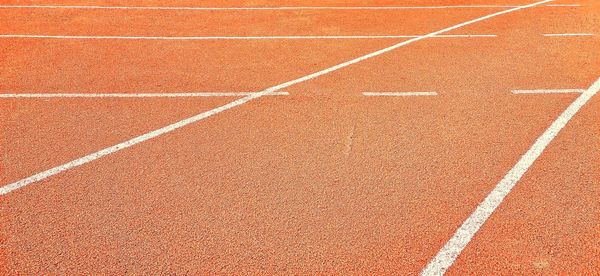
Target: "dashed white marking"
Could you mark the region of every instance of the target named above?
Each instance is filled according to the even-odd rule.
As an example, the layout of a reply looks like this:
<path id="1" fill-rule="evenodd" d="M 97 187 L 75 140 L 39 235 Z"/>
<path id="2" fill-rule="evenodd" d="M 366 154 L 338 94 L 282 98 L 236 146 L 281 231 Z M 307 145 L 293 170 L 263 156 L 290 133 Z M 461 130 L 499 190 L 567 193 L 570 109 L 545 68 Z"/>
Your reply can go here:
<path id="1" fill-rule="evenodd" d="M 542 34 L 543 36 L 548 37 L 568 37 L 585 36 L 594 36 L 594 34 L 590 33 L 555 33 L 553 34 Z"/>
<path id="2" fill-rule="evenodd" d="M 462 251 L 472 239 L 481 227 L 498 207 L 513 188 L 557 135 L 575 115 L 600 89 L 600 77 L 594 84 L 583 93 L 571 104 L 566 109 L 537 139 L 533 144 L 514 166 L 477 207 L 473 213 L 467 218 L 450 239 L 424 269 L 420 275 L 442 275 L 451 266 Z"/>
<path id="3" fill-rule="evenodd" d="M 162 135 L 230 109 L 241 105 L 250 101 L 302 82 L 307 81 L 338 70 L 360 62 L 383 54 L 412 43 L 428 38 L 481 21 L 501 15 L 524 9 L 533 7 L 553 1 L 554 0 L 544 0 L 537 2 L 501 11 L 484 16 L 458 24 L 421 36 L 398 43 L 391 46 L 359 57 L 296 79 L 266 89 L 261 92 L 255 93 L 222 106 L 199 114 L 143 135 L 134 138 L 122 143 L 101 150 L 64 164 L 4 186 L 0 188 L 0 195 L 4 195 L 15 190 L 33 183 L 40 181 L 64 171 L 74 168 L 98 159 L 110 154 L 118 152 L 124 149 Z"/>
<path id="4" fill-rule="evenodd" d="M 534 90 L 512 90 L 513 95 L 514 94 L 551 94 L 570 93 L 582 93 L 586 91 L 583 89 L 536 89 Z"/>
<path id="5" fill-rule="evenodd" d="M 294 39 L 384 39 L 407 38 L 414 38 L 421 37 L 418 35 L 363 35 L 341 36 L 257 36 L 191 36 L 187 37 L 149 36 L 96 36 L 64 35 L 34 35 L 12 34 L 2 34 L 0 38 L 16 38 L 39 39 L 104 39 L 137 40 L 265 40 Z M 488 34 L 459 34 L 455 35 L 444 35 L 432 36 L 436 38 L 486 38 L 495 37 L 498 35 Z"/>
<path id="6" fill-rule="evenodd" d="M 365 96 L 378 96 L 391 97 L 389 96 L 396 97 L 419 96 L 435 96 L 439 95 L 435 92 L 363 92 L 362 94 Z"/>
<path id="7" fill-rule="evenodd" d="M 164 98 L 187 97 L 236 97 L 249 96 L 258 92 L 198 92 L 196 93 L 119 93 L 38 93 L 32 94 L 22 93 L 0 94 L 0 98 Z M 290 95 L 286 92 L 273 92 L 268 95 Z"/>
<path id="8" fill-rule="evenodd" d="M 294 6 L 272 7 L 179 7 L 157 6 L 114 6 L 84 5 L 1 5 L 0 8 L 39 9 L 101 9 L 124 10 L 176 10 L 199 11 L 239 11 L 282 10 L 402 10 L 425 9 L 473 9 L 517 8 L 517 5 L 451 5 L 429 6 Z"/>

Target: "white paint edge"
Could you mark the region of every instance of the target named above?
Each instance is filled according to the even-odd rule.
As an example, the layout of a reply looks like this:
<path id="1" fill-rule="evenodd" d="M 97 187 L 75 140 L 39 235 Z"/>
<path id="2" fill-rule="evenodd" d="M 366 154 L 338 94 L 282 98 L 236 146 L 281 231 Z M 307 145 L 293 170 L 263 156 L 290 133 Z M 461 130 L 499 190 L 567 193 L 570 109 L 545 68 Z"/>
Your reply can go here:
<path id="1" fill-rule="evenodd" d="M 450 239 L 423 270 L 420 275 L 443 275 L 456 259 L 478 231 L 494 212 L 517 183 L 533 164 L 546 148 L 558 134 L 584 105 L 600 90 L 600 77 L 596 82 L 567 107 L 563 113 L 542 133 L 527 151 L 504 177 L 478 206 L 472 214 L 467 218 Z"/>
<path id="2" fill-rule="evenodd" d="M 237 100 L 217 108 L 199 114 L 140 136 L 134 138 L 122 143 L 101 150 L 72 161 L 26 178 L 4 186 L 0 188 L 0 195 L 5 195 L 10 192 L 28 185 L 32 183 L 40 181 L 64 171 L 74 168 L 98 159 L 105 156 L 173 131 L 182 127 L 199 121 L 219 113 L 282 89 L 332 72 L 385 53 L 420 40 L 431 37 L 481 21 L 500 15 L 536 6 L 553 1 L 554 0 L 544 0 L 538 2 L 501 11 L 471 20 L 415 38 L 404 41 L 378 51 L 373 52 L 348 61 L 284 83 L 268 88 L 261 92 L 256 93 Z"/>
<path id="3" fill-rule="evenodd" d="M 196 97 L 239 97 L 252 95 L 258 92 L 197 92 L 195 93 L 33 93 L 35 94 L 27 93 L 22 93 L 0 94 L 0 98 L 163 98 Z M 287 92 L 271 92 L 269 96 L 275 96 L 290 95 Z"/>
<path id="4" fill-rule="evenodd" d="M 408 38 L 416 38 L 421 36 L 419 35 L 363 35 L 341 36 L 316 36 L 312 35 L 308 36 L 191 36 L 187 37 L 149 36 L 98 36 L 62 35 L 44 35 L 22 34 L 2 34 L 0 37 L 5 39 L 10 38 L 39 39 L 78 39 L 83 40 L 87 39 L 102 40 L 281 40 L 286 39 L 290 40 L 295 39 L 385 39 Z M 446 35 L 432 36 L 436 38 L 484 38 L 497 37 L 497 35 L 489 34 L 459 34 L 455 35 Z"/>
<path id="5" fill-rule="evenodd" d="M 435 92 L 363 92 L 362 94 L 365 96 L 374 97 L 372 96 L 396 97 L 417 96 L 435 96 L 439 95 Z"/>
<path id="6" fill-rule="evenodd" d="M 513 95 L 514 94 L 552 94 L 571 93 L 584 93 L 586 89 L 536 89 L 534 90 L 512 90 Z"/>
<path id="7" fill-rule="evenodd" d="M 120 10 L 173 10 L 196 11 L 249 11 L 272 10 L 401 10 L 424 9 L 468 9 L 491 8 L 515 8 L 520 6 L 512 5 L 452 5 L 430 6 L 358 6 L 354 7 L 350 6 L 306 6 L 258 7 L 178 7 L 156 6 L 103 6 L 95 5 L 91 6 L 85 5 L 1 5 L 0 8 L 9 9 L 97 9 Z"/>
<path id="8" fill-rule="evenodd" d="M 542 34 L 543 36 L 548 37 L 568 37 L 585 36 L 594 36 L 594 34 L 590 33 L 556 33 L 554 34 Z"/>

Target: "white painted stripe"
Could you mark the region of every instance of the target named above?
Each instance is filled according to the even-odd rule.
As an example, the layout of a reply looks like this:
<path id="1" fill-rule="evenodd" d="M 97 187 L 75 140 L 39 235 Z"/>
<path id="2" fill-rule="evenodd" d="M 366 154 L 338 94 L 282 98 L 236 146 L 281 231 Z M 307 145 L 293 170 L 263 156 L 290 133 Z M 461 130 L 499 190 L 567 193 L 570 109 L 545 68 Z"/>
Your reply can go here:
<path id="1" fill-rule="evenodd" d="M 363 92 L 362 94 L 365 96 L 397 96 L 401 97 L 412 96 L 435 96 L 439 95 L 435 92 Z"/>
<path id="2" fill-rule="evenodd" d="M 582 93 L 586 91 L 583 89 L 536 89 L 534 90 L 512 90 L 513 95 L 514 94 L 550 94 L 569 93 Z"/>
<path id="3" fill-rule="evenodd" d="M 571 104 L 566 109 L 537 139 L 533 144 L 514 166 L 477 207 L 473 213 L 467 218 L 454 234 L 450 240 L 446 243 L 421 273 L 421 275 L 440 275 L 444 274 L 475 235 L 517 183 L 533 164 L 546 148 L 558 134 L 575 115 L 600 89 L 600 78 L 583 93 Z"/>
<path id="4" fill-rule="evenodd" d="M 304 82 L 329 73 L 349 66 L 354 64 L 380 55 L 421 40 L 429 38 L 469 25 L 501 15 L 547 3 L 554 1 L 552 0 L 545 0 L 501 11 L 484 16 L 471 20 L 446 28 L 421 36 L 398 43 L 391 46 L 371 53 L 325 69 L 285 83 L 267 89 L 267 91 L 275 91 L 283 89 L 298 83 Z"/>
<path id="5" fill-rule="evenodd" d="M 238 97 L 249 96 L 258 92 L 198 92 L 196 93 L 33 93 L 35 94 L 27 93 L 22 93 L 0 94 L 0 98 L 163 98 L 186 97 Z M 269 94 L 274 96 L 279 95 L 290 95 L 286 92 L 274 92 Z"/>
<path id="6" fill-rule="evenodd" d="M 543 34 L 543 36 L 548 37 L 565 37 L 582 36 L 592 36 L 595 34 L 589 33 L 556 33 L 554 34 Z"/>
<path id="7" fill-rule="evenodd" d="M 342 36 L 267 36 L 191 36 L 187 37 L 149 36 L 95 36 L 63 35 L 56 35 L 2 34 L 0 38 L 17 38 L 40 39 L 110 39 L 133 40 L 266 40 L 289 39 L 385 39 L 408 38 L 416 38 L 421 36 L 419 35 L 364 35 Z M 432 36 L 436 38 L 484 38 L 495 37 L 498 35 L 486 34 L 459 34 L 455 35 L 444 35 Z"/>
<path id="8" fill-rule="evenodd" d="M 581 7 L 581 5 L 579 4 L 549 4 L 546 6 L 551 7 Z"/>
<path id="9" fill-rule="evenodd" d="M 0 188 L 0 195 L 4 195 L 15 190 L 30 184 L 47 178 L 62 172 L 85 164 L 143 142 L 173 131 L 185 126 L 199 121 L 224 111 L 245 103 L 256 97 L 254 95 L 250 95 L 214 109 L 199 114 L 142 135 L 118 144 L 101 150 L 64 164 L 39 173 L 18 181 L 4 186 Z"/>
<path id="10" fill-rule="evenodd" d="M 0 188 L 0 195 L 4 195 L 10 192 L 25 186 L 39 181 L 62 172 L 82 165 L 110 154 L 173 131 L 182 127 L 199 121 L 211 116 L 269 94 L 302 82 L 307 81 L 362 61 L 385 53 L 420 40 L 434 36 L 500 15 L 536 6 L 553 1 L 554 0 L 544 0 L 538 2 L 498 12 L 471 20 L 416 38 L 411 39 L 351 60 L 305 76 L 266 89 L 261 92 L 250 95 L 209 111 L 202 113 L 132 139 L 127 141 L 80 158 L 59 166 L 7 185 Z"/>
<path id="11" fill-rule="evenodd" d="M 103 6 L 93 5 L 95 6 L 81 5 L 1 5 L 0 8 L 11 9 L 9 8 L 30 9 L 100 9 L 123 10 L 176 10 L 199 11 L 235 11 L 244 10 L 248 11 L 265 10 L 401 10 L 424 9 L 467 9 L 490 8 L 514 8 L 520 6 L 512 5 L 452 5 L 430 6 L 328 6 L 296 6 L 268 7 L 179 7 L 157 6 Z"/>

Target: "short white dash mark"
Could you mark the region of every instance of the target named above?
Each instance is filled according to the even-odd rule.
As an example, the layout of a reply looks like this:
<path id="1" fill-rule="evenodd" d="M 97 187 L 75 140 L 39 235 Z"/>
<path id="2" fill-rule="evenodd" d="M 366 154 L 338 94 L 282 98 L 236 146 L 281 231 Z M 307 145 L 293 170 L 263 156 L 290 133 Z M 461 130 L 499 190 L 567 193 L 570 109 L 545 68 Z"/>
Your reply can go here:
<path id="1" fill-rule="evenodd" d="M 363 94 L 364 96 L 375 97 L 381 96 L 384 97 L 399 97 L 420 96 L 435 96 L 439 95 L 435 92 L 364 92 Z"/>

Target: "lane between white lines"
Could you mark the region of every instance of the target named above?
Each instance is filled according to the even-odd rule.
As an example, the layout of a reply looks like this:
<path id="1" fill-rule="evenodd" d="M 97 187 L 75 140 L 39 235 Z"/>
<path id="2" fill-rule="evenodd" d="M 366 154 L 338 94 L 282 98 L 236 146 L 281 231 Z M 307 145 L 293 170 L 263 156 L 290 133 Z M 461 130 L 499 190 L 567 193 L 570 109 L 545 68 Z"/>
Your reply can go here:
<path id="1" fill-rule="evenodd" d="M 157 137 L 225 111 L 244 104 L 248 102 L 297 84 L 319 77 L 363 61 L 386 53 L 407 45 L 469 25 L 501 15 L 541 5 L 547 3 L 554 1 L 552 0 L 545 0 L 493 13 L 467 21 L 421 36 L 404 41 L 379 50 L 315 72 L 265 89 L 261 92 L 253 94 L 208 111 L 196 115 L 142 135 L 113 146 L 103 149 L 80 158 L 6 185 L 0 188 L 0 195 L 4 195 L 30 184 L 43 180 L 60 173 L 80 166 L 101 158 L 107 155 L 115 153 L 143 142 Z"/>
<path id="2" fill-rule="evenodd" d="M 535 89 L 533 90 L 512 90 L 511 92 L 514 94 L 552 94 L 571 93 L 581 93 L 585 92 L 585 89 Z"/>
<path id="3" fill-rule="evenodd" d="M 489 219 L 492 214 L 499 206 L 517 183 L 533 164 L 546 148 L 558 134 L 584 105 L 600 90 L 600 77 L 583 93 L 571 104 L 566 109 L 537 139 L 528 150 L 524 153 L 513 167 L 478 206 L 471 215 L 467 218 L 450 239 L 424 269 L 420 275 L 440 275 L 444 274 L 479 230 L 484 223 Z"/>
<path id="4" fill-rule="evenodd" d="M 175 36 L 171 37 L 167 36 L 101 36 L 79 35 L 48 35 L 26 34 L 1 34 L 0 38 L 9 39 L 9 38 L 16 39 L 20 38 L 25 39 L 82 39 L 125 40 L 274 40 L 327 39 L 387 39 L 410 38 L 416 38 L 421 36 L 419 35 L 360 35 L 338 36 L 317 36 L 313 35 L 305 36 Z M 445 35 L 431 36 L 434 38 L 488 38 L 497 37 L 497 35 L 491 34 L 458 34 L 454 35 Z"/>
<path id="5" fill-rule="evenodd" d="M 364 96 L 368 96 L 372 97 L 374 96 L 393 97 L 397 97 L 418 96 L 435 96 L 439 95 L 435 92 L 364 92 L 362 93 Z"/>
<path id="6" fill-rule="evenodd" d="M 32 94 L 22 93 L 0 94 L 0 98 L 164 98 L 187 97 L 243 97 L 258 93 L 256 92 L 198 92 L 194 93 L 88 93 L 36 93 Z M 290 95 L 287 92 L 273 92 L 267 95 L 277 96 Z"/>

